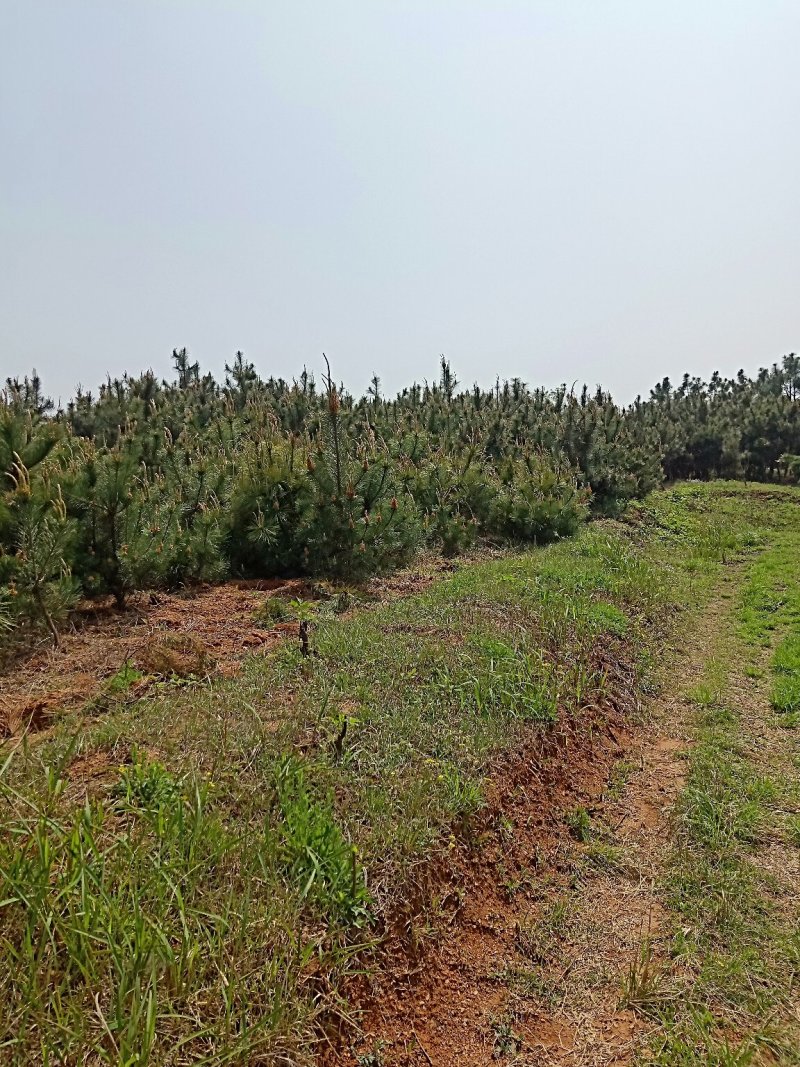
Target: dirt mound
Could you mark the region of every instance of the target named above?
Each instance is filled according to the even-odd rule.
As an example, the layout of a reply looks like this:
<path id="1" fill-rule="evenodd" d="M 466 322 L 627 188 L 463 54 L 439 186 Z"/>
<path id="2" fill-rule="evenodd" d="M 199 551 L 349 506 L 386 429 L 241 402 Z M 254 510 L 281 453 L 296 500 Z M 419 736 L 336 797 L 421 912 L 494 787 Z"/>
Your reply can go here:
<path id="1" fill-rule="evenodd" d="M 216 668 L 216 661 L 201 642 L 190 634 L 182 633 L 167 633 L 158 640 L 154 641 L 136 655 L 134 664 L 142 673 L 163 678 L 175 677 L 184 679 L 208 677 Z"/>

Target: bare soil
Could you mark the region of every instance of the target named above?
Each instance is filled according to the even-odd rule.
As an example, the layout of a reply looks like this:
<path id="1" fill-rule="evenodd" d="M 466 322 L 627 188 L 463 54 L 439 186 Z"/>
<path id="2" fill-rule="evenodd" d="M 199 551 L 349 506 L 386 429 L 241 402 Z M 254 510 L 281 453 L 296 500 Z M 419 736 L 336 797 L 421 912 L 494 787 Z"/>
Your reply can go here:
<path id="1" fill-rule="evenodd" d="M 45 729 L 57 715 L 82 707 L 101 693 L 105 683 L 127 663 L 150 678 L 173 674 L 206 676 L 212 674 L 227 675 L 235 673 L 245 655 L 272 646 L 285 635 L 285 627 L 268 630 L 258 626 L 253 615 L 268 595 L 301 596 L 303 583 L 275 582 L 255 590 L 244 583 L 208 586 L 182 594 L 141 594 L 131 600 L 127 609 L 120 612 L 109 602 L 84 602 L 75 614 L 70 631 L 64 634 L 57 649 L 49 640 L 34 640 L 0 680 L 0 737 Z M 135 696 L 149 683 L 134 687 Z"/>

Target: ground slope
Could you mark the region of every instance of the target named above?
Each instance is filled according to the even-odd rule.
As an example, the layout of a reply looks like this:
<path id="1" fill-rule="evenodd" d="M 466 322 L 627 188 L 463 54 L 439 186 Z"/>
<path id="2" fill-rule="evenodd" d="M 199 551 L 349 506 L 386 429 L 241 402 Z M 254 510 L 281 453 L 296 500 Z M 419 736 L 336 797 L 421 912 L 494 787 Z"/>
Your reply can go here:
<path id="1" fill-rule="evenodd" d="M 258 612 L 311 624 L 310 656 L 292 639 L 246 660 L 235 677 L 165 677 L 141 694 L 124 670 L 114 691 L 53 717 L 34 746 L 24 734 L 6 742 L 0 794 L 0 1061 L 128 1064 L 423 1063 L 612 1063 L 647 1055 L 664 1063 L 745 1063 L 750 1051 L 791 1058 L 791 992 L 793 897 L 782 871 L 795 855 L 796 809 L 792 807 L 796 607 L 785 589 L 796 558 L 798 493 L 720 485 L 661 492 L 617 522 L 592 524 L 577 537 L 547 549 L 467 564 L 407 596 L 353 609 L 351 596 L 321 605 L 279 597 Z M 770 946 L 770 966 L 758 972 L 758 1003 L 748 1000 L 755 965 L 734 955 L 727 923 L 740 916 L 735 945 L 751 944 L 753 958 Z M 735 707 L 744 668 L 754 721 Z"/>

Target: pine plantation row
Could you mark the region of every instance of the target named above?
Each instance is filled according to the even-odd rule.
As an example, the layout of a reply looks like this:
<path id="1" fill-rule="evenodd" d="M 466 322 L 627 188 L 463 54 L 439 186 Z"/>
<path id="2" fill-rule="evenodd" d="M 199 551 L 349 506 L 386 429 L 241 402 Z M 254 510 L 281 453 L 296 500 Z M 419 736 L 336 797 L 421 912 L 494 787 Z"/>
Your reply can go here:
<path id="1" fill-rule="evenodd" d="M 37 377 L 9 381 L 0 401 L 0 641 L 9 646 L 32 627 L 48 628 L 53 639 L 80 597 L 112 596 L 121 608 L 131 592 L 145 588 L 172 588 L 231 576 L 320 575 L 356 580 L 401 566 L 424 544 L 454 556 L 477 541 L 540 543 L 569 535 L 591 514 L 613 514 L 666 480 L 726 478 L 795 482 L 800 480 L 800 358 L 791 355 L 752 378 L 685 378 L 677 388 L 666 379 L 628 407 L 619 407 L 605 391 L 530 389 L 517 379 L 489 389 L 458 390 L 458 382 L 444 357 L 438 384 L 413 385 L 391 400 L 383 397 L 377 377 L 360 400 L 346 393 L 326 371 L 321 390 L 305 371 L 296 382 L 262 378 L 239 352 L 221 385 L 191 362 L 185 349 L 173 353 L 176 381 L 160 383 L 152 373 L 110 381 L 95 395 L 80 390 L 64 410 L 54 411 Z"/>

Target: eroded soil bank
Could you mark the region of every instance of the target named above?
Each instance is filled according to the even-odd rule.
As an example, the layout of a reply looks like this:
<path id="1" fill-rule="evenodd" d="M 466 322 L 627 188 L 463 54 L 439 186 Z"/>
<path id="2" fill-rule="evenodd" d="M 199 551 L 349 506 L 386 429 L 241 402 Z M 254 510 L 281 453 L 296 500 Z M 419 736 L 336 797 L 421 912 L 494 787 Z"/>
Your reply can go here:
<path id="1" fill-rule="evenodd" d="M 685 753 L 691 738 L 684 693 L 701 678 L 711 645 L 726 621 L 741 567 L 722 575 L 721 585 L 671 653 L 672 663 L 660 696 L 638 699 L 633 671 L 616 660 L 607 664 L 610 684 L 605 699 L 562 730 L 543 735 L 494 772 L 489 813 L 468 839 L 457 842 L 446 875 L 440 872 L 425 930 L 399 929 L 381 953 L 380 977 L 362 981 L 350 991 L 361 1011 L 357 1022 L 323 1057 L 323 1062 L 360 1065 L 490 1065 L 499 1061 L 520 1064 L 599 1065 L 630 1063 L 643 1048 L 653 1024 L 626 1002 L 625 985 L 630 969 L 638 966 L 643 944 L 659 956 L 663 909 L 660 887 L 668 857 L 673 807 L 685 778 Z"/>
<path id="2" fill-rule="evenodd" d="M 324 1063 L 450 1067 L 502 1063 L 584 1067 L 644 1063 L 665 1065 L 800 1063 L 800 878 L 800 756 L 796 733 L 800 704 L 800 527 L 795 506 L 781 509 L 756 495 L 739 523 L 742 551 L 724 552 L 709 594 L 683 615 L 658 672 L 658 693 L 639 697 L 632 673 L 572 731 L 554 735 L 538 751 L 522 753 L 510 769 L 495 768 L 491 823 L 474 840 L 460 841 L 415 957 L 399 936 L 354 994 L 360 1012 L 322 1057 Z"/>

